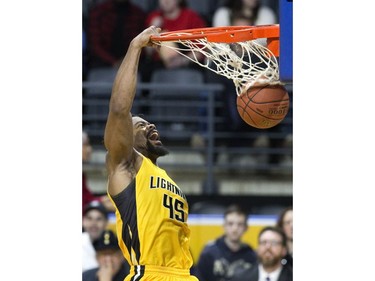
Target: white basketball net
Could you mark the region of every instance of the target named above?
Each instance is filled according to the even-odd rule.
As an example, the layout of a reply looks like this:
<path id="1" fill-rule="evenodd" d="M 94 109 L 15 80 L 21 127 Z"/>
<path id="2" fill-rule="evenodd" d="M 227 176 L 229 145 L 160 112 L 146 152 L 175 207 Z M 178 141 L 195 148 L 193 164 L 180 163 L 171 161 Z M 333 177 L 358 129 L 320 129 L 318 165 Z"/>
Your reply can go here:
<path id="1" fill-rule="evenodd" d="M 233 80 L 236 88 L 237 95 L 239 95 L 251 87 L 255 84 L 282 84 L 279 80 L 279 72 L 278 61 L 272 52 L 266 46 L 266 39 L 264 38 L 242 42 L 230 43 L 224 43 L 208 42 L 205 38 L 199 39 L 160 41 L 154 41 L 157 45 L 172 49 L 181 55 L 189 59 L 195 63 L 229 79 Z M 199 53 L 204 55 L 207 59 L 202 62 L 199 58 Z M 172 44 L 169 42 L 180 43 L 178 44 Z"/>

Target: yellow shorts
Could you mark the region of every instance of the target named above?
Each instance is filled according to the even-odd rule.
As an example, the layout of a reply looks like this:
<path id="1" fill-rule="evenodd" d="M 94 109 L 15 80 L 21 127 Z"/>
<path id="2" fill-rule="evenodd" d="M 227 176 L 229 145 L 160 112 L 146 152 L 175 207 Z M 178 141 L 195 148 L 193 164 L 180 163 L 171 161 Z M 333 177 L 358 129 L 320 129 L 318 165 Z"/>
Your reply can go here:
<path id="1" fill-rule="evenodd" d="M 131 267 L 129 275 L 123 281 L 200 281 L 194 276 L 190 275 L 190 272 L 187 268 L 186 270 L 182 269 L 177 269 L 168 267 L 156 266 L 152 266 L 150 265 L 142 266 L 139 265 Z"/>

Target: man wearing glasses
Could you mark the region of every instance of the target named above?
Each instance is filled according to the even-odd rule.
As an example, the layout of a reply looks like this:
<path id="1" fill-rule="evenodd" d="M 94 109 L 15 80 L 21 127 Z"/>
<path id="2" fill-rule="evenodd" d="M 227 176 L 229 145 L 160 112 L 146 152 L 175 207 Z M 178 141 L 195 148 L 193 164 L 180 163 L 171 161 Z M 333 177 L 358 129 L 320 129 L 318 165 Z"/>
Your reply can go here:
<path id="1" fill-rule="evenodd" d="M 281 263 L 287 251 L 286 244 L 286 237 L 283 231 L 277 227 L 269 226 L 261 230 L 258 237 L 258 245 L 257 252 L 258 262 L 257 266 L 254 266 L 233 281 L 293 281 L 293 274 L 292 269 L 289 265 Z"/>

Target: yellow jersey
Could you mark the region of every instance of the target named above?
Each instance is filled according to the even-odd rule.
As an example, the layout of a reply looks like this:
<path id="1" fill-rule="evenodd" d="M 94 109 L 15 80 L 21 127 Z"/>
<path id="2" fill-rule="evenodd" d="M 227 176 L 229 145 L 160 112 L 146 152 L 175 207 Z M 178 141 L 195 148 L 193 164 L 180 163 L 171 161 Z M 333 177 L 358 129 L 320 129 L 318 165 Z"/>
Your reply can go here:
<path id="1" fill-rule="evenodd" d="M 119 245 L 130 266 L 146 265 L 150 265 L 174 268 L 179 269 L 188 269 L 192 266 L 193 262 L 189 247 L 190 239 L 190 230 L 187 224 L 188 214 L 188 203 L 184 194 L 174 181 L 170 178 L 164 170 L 155 165 L 146 157 L 142 156 L 143 160 L 140 169 L 131 184 L 116 196 L 110 196 L 116 207 L 116 229 Z"/>

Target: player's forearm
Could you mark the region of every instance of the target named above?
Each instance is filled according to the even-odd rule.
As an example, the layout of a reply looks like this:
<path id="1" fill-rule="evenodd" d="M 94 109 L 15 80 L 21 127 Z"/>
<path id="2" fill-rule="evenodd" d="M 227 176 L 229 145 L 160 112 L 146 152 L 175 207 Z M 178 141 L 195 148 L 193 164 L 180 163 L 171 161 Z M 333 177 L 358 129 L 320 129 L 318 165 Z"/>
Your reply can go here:
<path id="1" fill-rule="evenodd" d="M 137 76 L 138 70 L 139 60 L 142 48 L 136 45 L 132 42 L 129 46 L 127 53 L 119 68 L 118 72 L 115 79 L 112 91 L 111 99 L 110 104 L 110 110 L 114 113 L 129 114 L 131 109 L 136 91 Z"/>

